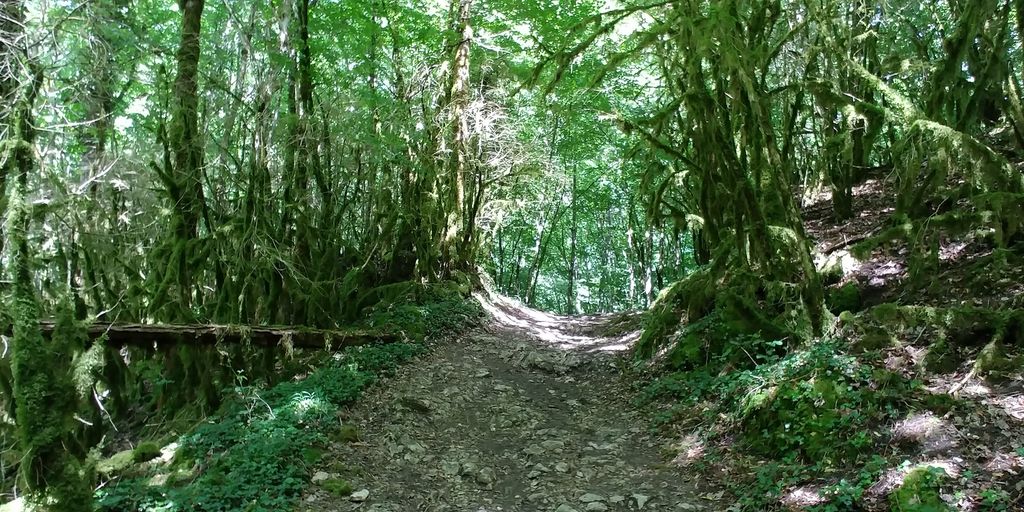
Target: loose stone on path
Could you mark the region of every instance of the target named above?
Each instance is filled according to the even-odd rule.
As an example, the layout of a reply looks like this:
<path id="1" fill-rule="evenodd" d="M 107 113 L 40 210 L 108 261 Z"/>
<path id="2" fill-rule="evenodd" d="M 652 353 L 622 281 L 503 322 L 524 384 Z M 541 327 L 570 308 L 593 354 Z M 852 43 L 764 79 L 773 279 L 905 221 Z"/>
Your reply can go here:
<path id="1" fill-rule="evenodd" d="M 321 467 L 312 468 L 313 480 L 340 478 L 361 490 L 341 497 L 310 490 L 302 508 L 309 512 L 393 512 L 419 510 L 438 512 L 591 512 L 663 509 L 700 501 L 700 493 L 691 488 L 685 470 L 666 464 L 660 448 L 671 443 L 642 428 L 646 414 L 635 409 L 631 387 L 616 371 L 615 356 L 600 352 L 572 351 L 545 343 L 577 327 L 555 323 L 549 328 L 565 330 L 541 339 L 517 327 L 496 324 L 451 343 L 440 345 L 369 390 L 345 415 L 345 424 L 357 428 L 359 443 L 333 443 Z"/>

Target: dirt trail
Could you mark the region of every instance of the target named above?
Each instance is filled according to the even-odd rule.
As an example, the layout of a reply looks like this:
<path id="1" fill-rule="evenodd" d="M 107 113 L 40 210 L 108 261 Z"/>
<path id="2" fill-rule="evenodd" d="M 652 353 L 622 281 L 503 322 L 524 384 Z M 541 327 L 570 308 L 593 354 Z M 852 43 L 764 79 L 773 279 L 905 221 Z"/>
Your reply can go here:
<path id="1" fill-rule="evenodd" d="M 323 489 L 330 485 L 313 485 L 298 510 L 433 511 L 514 511 L 689 510 L 716 509 L 697 497 L 692 475 L 668 464 L 663 449 L 671 442 L 650 433 L 650 421 L 632 406 L 632 393 L 617 371 L 618 351 L 626 347 L 633 337 L 627 332 L 618 337 L 595 336 L 595 331 L 608 329 L 601 318 L 565 319 L 523 309 L 507 301 L 487 304 L 495 320 L 457 341 L 438 346 L 366 395 L 344 418 L 359 430 L 360 442 L 334 444 L 313 479 L 345 479 L 357 493 L 353 496 L 335 496 Z M 370 491 L 363 501 L 359 491 Z"/>

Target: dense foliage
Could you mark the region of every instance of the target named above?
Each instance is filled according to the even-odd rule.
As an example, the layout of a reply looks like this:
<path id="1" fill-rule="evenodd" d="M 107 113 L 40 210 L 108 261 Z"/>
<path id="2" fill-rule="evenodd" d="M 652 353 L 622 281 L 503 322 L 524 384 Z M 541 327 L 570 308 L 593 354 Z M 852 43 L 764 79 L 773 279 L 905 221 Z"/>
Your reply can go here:
<path id="1" fill-rule="evenodd" d="M 866 307 L 856 287 L 839 287 L 832 253 L 847 249 L 858 258 L 899 245 L 907 258 L 910 287 L 929 287 L 950 239 L 981 240 L 997 268 L 1013 267 L 1024 232 L 1024 106 L 1024 0 L 885 1 L 795 0 L 477 0 L 83 1 L 11 0 L 0 4 L 0 277 L 5 348 L 0 359 L 3 447 L 18 453 L 19 485 L 67 502 L 92 478 L 81 462 L 99 439 L 93 426 L 133 412 L 133 400 L 155 397 L 144 409 L 168 410 L 198 402 L 206 413 L 221 405 L 217 392 L 232 377 L 215 363 L 231 357 L 210 346 L 161 352 L 86 343 L 81 327 L 89 322 L 284 324 L 331 328 L 366 320 L 416 339 L 460 325 L 471 313 L 449 315 L 452 295 L 467 296 L 482 269 L 501 291 L 550 312 L 575 313 L 650 308 L 636 356 L 664 360 L 691 379 L 671 392 L 694 397 L 743 389 L 748 378 L 779 380 L 774 401 L 726 405 L 746 436 L 772 436 L 765 452 L 798 450 L 807 458 L 833 457 L 823 432 L 851 431 L 876 416 L 826 415 L 778 434 L 775 423 L 825 400 L 850 409 L 867 408 L 875 375 L 837 354 L 804 364 L 793 351 L 834 337 L 844 325 L 835 316 Z M 854 222 L 867 215 L 886 219 L 862 236 L 815 248 L 805 213 L 827 199 L 829 223 Z M 231 420 L 277 430 L 302 419 L 284 412 L 298 390 L 281 388 L 268 417 L 236 417 L 220 424 L 227 437 L 239 435 Z M 1017 338 L 1018 318 L 1000 312 L 998 328 L 985 335 L 988 356 Z M 857 203 L 855 191 L 871 178 L 893 190 L 885 205 Z M 370 377 L 337 366 L 335 376 L 352 394 Z M 938 367 L 957 340 L 943 336 L 928 362 Z M 865 338 L 887 338 L 879 325 L 845 322 Z M 63 328 L 41 337 L 39 320 L 61 317 Z M 273 369 L 278 356 L 265 350 L 263 366 Z M 297 456 L 290 444 L 263 448 Z M 150 364 L 129 370 L 132 355 Z M 347 395 L 324 399 L 336 407 Z"/>

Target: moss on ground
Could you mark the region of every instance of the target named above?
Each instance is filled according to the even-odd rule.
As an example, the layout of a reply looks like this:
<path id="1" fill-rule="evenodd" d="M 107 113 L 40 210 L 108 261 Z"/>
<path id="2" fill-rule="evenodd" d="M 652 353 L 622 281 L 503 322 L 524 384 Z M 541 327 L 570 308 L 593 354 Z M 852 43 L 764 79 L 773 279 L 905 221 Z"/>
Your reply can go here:
<path id="1" fill-rule="evenodd" d="M 340 497 L 347 497 L 354 491 L 353 486 L 348 481 L 338 478 L 330 478 L 321 482 L 320 485 L 324 490 L 333 495 Z"/>
<path id="2" fill-rule="evenodd" d="M 890 503 L 894 512 L 945 512 L 953 509 L 941 499 L 940 491 L 941 483 L 947 479 L 946 473 L 941 469 L 928 466 L 920 466 L 912 469 L 906 473 L 900 486 L 890 497 Z"/>
<path id="3" fill-rule="evenodd" d="M 340 443 L 349 443 L 358 442 L 360 439 L 360 431 L 354 426 L 349 424 L 345 424 L 330 434 L 332 441 Z"/>
<path id="4" fill-rule="evenodd" d="M 161 448 L 156 442 L 143 442 L 136 446 L 136 447 L 132 452 L 132 461 L 135 463 L 140 463 L 149 461 L 158 457 L 161 455 Z"/>
<path id="5" fill-rule="evenodd" d="M 844 312 L 857 312 L 861 310 L 862 306 L 862 301 L 861 292 L 856 282 L 849 282 L 837 288 L 830 289 L 826 296 L 826 304 L 829 310 L 834 314 L 838 315 Z"/>

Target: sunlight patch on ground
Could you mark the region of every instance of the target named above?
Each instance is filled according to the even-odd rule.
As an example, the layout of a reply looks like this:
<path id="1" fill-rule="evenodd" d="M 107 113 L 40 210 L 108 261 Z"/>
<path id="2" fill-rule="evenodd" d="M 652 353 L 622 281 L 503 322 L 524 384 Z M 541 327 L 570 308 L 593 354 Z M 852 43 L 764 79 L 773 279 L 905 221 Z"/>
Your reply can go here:
<path id="1" fill-rule="evenodd" d="M 788 491 L 782 496 L 780 500 L 782 504 L 791 510 L 803 510 L 804 508 L 825 504 L 828 500 L 823 494 L 820 487 L 814 486 L 801 486 Z"/>
<path id="2" fill-rule="evenodd" d="M 1002 411 L 1015 420 L 1024 421 L 1024 395 L 1020 394 L 1011 395 L 1002 397 L 992 400 L 993 403 L 999 407 Z"/>
<path id="3" fill-rule="evenodd" d="M 560 316 L 532 309 L 516 300 L 493 293 L 482 294 L 477 292 L 474 296 L 485 310 L 498 324 L 524 331 L 545 343 L 566 350 L 579 350 L 595 352 L 619 352 L 628 350 L 640 335 L 639 331 L 620 333 L 610 336 L 603 334 L 602 329 L 614 315 L 569 316 Z"/>
<path id="4" fill-rule="evenodd" d="M 981 383 L 971 383 L 966 385 L 962 390 L 961 388 L 959 395 L 966 398 L 974 398 L 991 395 L 991 389 L 987 386 Z"/>
<path id="5" fill-rule="evenodd" d="M 902 485 L 906 476 L 916 469 L 929 468 L 934 468 L 942 470 L 946 475 L 952 478 L 958 478 L 961 473 L 961 467 L 964 460 L 957 458 L 952 458 L 948 459 L 939 459 L 923 462 L 916 464 L 907 464 L 903 467 L 893 468 L 884 473 L 880 479 L 868 489 L 867 494 L 870 496 L 887 496 Z"/>
<path id="6" fill-rule="evenodd" d="M 930 412 L 912 414 L 895 425 L 893 429 L 893 438 L 898 441 L 915 443 L 921 446 L 927 454 L 945 451 L 958 446 L 958 434 L 954 426 L 947 421 Z"/>
<path id="7" fill-rule="evenodd" d="M 862 262 L 856 258 L 847 250 L 839 250 L 828 255 L 819 253 L 815 254 L 815 264 L 819 271 L 825 269 L 838 265 L 844 275 L 852 274 L 862 266 Z"/>
<path id="8" fill-rule="evenodd" d="M 696 434 L 687 435 L 678 443 L 673 448 L 679 453 L 673 460 L 673 464 L 685 467 L 692 463 L 701 459 L 705 454 L 705 445 L 703 440 Z"/>
<path id="9" fill-rule="evenodd" d="M 985 470 L 996 472 L 1013 472 L 1024 467 L 1024 457 L 1016 453 L 1007 452 L 997 454 L 983 466 Z"/>

